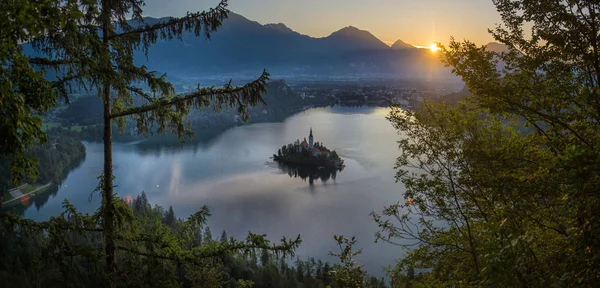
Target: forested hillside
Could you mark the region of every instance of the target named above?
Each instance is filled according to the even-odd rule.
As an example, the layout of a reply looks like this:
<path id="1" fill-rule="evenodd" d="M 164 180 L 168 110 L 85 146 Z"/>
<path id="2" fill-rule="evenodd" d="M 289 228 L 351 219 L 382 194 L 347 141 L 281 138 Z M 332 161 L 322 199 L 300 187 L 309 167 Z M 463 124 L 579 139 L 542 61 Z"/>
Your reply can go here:
<path id="1" fill-rule="evenodd" d="M 282 80 L 275 80 L 270 82 L 263 96 L 266 104 L 249 108 L 250 123 L 275 121 L 281 120 L 295 112 L 302 110 L 307 105 L 320 105 L 329 104 L 328 99 L 304 99 Z M 76 126 L 81 132 L 80 137 L 85 140 L 98 141 L 102 139 L 102 100 L 94 95 L 78 98 L 58 110 L 54 119 L 61 127 L 71 129 Z M 237 116 L 238 111 L 234 108 L 224 109 L 218 113 L 214 113 L 215 107 L 208 107 L 202 110 L 192 111 L 187 118 L 191 124 L 192 129 L 215 128 L 226 128 L 242 124 L 244 120 Z M 134 124 L 130 121 L 130 130 L 124 131 L 126 135 L 134 134 Z M 140 100 L 140 105 L 144 104 L 144 100 Z M 115 135 L 121 134 L 115 130 Z"/>
<path id="2" fill-rule="evenodd" d="M 85 157 L 85 148 L 78 136 L 78 133 L 60 129 L 52 129 L 47 132 L 48 136 L 48 142 L 44 144 L 38 144 L 31 147 L 26 153 L 27 156 L 35 158 L 38 162 L 36 167 L 39 174 L 35 177 L 24 175 L 23 181 L 30 183 L 34 183 L 45 184 L 51 182 L 55 184 L 59 183 L 68 171 L 82 161 Z M 9 161 L 5 158 L 0 158 L 0 187 L 8 188 L 12 187 Z"/>
<path id="3" fill-rule="evenodd" d="M 129 218 L 125 233 L 120 235 L 118 260 L 123 271 L 118 280 L 119 286 L 134 287 L 160 287 L 171 286 L 194 287 L 289 287 L 345 287 L 342 271 L 357 271 L 352 279 L 364 279 L 367 286 L 374 288 L 386 287 L 384 280 L 368 276 L 361 270 L 347 270 L 343 263 L 328 263 L 312 258 L 305 260 L 296 258 L 281 247 L 274 249 L 251 248 L 227 236 L 226 230 L 214 234 L 206 223 L 210 213 L 206 207 L 202 207 L 199 212 L 185 220 L 178 218 L 172 207 L 166 208 L 157 205 L 151 206 L 143 192 L 137 198 L 122 201 L 129 203 L 122 207 Z M 56 225 L 51 234 L 42 233 L 32 228 L 38 224 L 26 220 L 19 230 L 0 222 L 0 259 L 0 282 L 6 287 L 62 287 L 69 286 L 80 287 L 105 286 L 99 252 L 101 248 L 101 231 L 90 225 L 86 228 L 70 230 L 66 228 L 93 220 L 89 215 L 81 215 L 65 202 L 66 211 L 64 216 L 50 220 Z M 192 255 L 179 254 L 181 249 L 195 251 Z M 151 252 L 159 257 L 147 255 Z M 240 247 L 235 251 L 230 249 Z M 267 242 L 263 247 L 268 248 Z"/>

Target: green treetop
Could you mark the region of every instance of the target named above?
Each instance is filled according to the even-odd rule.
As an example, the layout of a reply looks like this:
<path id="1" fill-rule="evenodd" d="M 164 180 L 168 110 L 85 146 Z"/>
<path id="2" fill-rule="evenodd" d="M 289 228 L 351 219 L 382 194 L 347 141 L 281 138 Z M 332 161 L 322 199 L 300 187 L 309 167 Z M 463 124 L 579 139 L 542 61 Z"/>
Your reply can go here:
<path id="1" fill-rule="evenodd" d="M 406 187 L 403 201 L 390 206 L 374 217 L 381 229 L 379 239 L 413 248 L 391 273 L 393 285 L 411 287 L 515 287 L 568 286 L 591 287 L 600 281 L 600 218 L 597 212 L 600 208 L 600 198 L 596 190 L 600 183 L 600 154 L 597 145 L 600 135 L 600 4 L 595 1 L 551 1 L 495 0 L 495 4 L 502 17 L 503 24 L 490 31 L 496 40 L 508 46 L 509 51 L 501 54 L 488 51 L 468 41 L 460 43 L 452 40 L 448 48 L 442 48 L 443 59 L 456 75 L 461 76 L 472 96 L 459 105 L 424 104 L 418 112 L 403 111 L 398 107 L 393 108 L 389 120 L 404 137 L 400 142 L 401 154 L 397 162 L 397 177 Z M 411 271 L 419 268 L 426 272 L 416 276 Z"/>

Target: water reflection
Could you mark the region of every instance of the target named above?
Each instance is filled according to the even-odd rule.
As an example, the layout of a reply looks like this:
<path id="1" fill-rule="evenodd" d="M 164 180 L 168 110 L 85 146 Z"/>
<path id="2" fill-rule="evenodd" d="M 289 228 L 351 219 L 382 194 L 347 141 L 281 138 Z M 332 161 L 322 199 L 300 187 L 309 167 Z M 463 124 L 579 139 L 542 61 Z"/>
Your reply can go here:
<path id="1" fill-rule="evenodd" d="M 191 138 L 181 139 L 174 135 L 154 135 L 138 142 L 132 143 L 131 148 L 132 151 L 141 155 L 156 156 L 177 154 L 182 150 L 191 150 L 195 152 L 211 147 L 216 139 L 229 129 L 215 128 L 206 128 L 202 129 L 194 130 L 194 137 Z"/>
<path id="2" fill-rule="evenodd" d="M 52 198 L 53 198 L 57 195 L 59 190 L 57 185 L 53 185 L 48 188 L 40 193 L 36 195 L 26 195 L 22 197 L 18 200 L 13 201 L 5 207 L 3 207 L 0 211 L 4 212 L 6 211 L 10 211 L 20 216 L 24 216 L 26 210 L 32 206 L 38 211 Z"/>
<path id="3" fill-rule="evenodd" d="M 122 197 L 134 197 L 144 190 L 150 202 L 164 207 L 173 206 L 177 217 L 185 218 L 206 204 L 214 214 L 208 221 L 214 231 L 226 230 L 229 235 L 239 238 L 245 237 L 249 231 L 268 235 L 269 239 L 301 235 L 304 244 L 296 251 L 301 258 L 313 256 L 327 260 L 328 252 L 336 248 L 331 237 L 333 233 L 357 237 L 364 254 L 359 260 L 369 272 L 377 275 L 383 266 L 391 264 L 402 254 L 391 247 L 373 242 L 377 227 L 369 216 L 370 212 L 377 211 L 401 198 L 403 187 L 394 182 L 394 162 L 398 152 L 396 132 L 385 118 L 387 109 L 337 107 L 312 109 L 299 113 L 280 123 L 264 123 L 219 130 L 204 134 L 196 133 L 196 141 L 183 145 L 174 137 L 172 144 L 149 141 L 130 143 L 116 143 L 112 146 L 116 191 Z M 32 198 L 28 207 L 20 206 L 18 213 L 25 217 L 37 220 L 46 220 L 63 212 L 62 201 L 67 198 L 81 213 L 94 213 L 100 205 L 100 198 L 96 192 L 90 202 L 90 195 L 99 183 L 97 177 L 102 173 L 103 149 L 101 143 L 86 143 L 87 155 L 83 164 L 69 174 L 60 187 Z M 339 153 L 346 165 L 343 171 L 316 171 L 282 166 L 268 159 L 283 145 L 312 128 L 316 139 Z"/>
<path id="4" fill-rule="evenodd" d="M 74 161 L 70 166 L 66 168 L 60 177 L 60 181 L 58 184 L 54 184 L 38 193 L 34 194 L 26 195 L 17 200 L 10 202 L 6 207 L 1 207 L 0 212 L 11 211 L 16 214 L 20 216 L 24 216 L 27 209 L 32 206 L 36 208 L 36 211 L 40 211 L 41 208 L 51 199 L 57 196 L 60 187 L 68 174 L 73 171 L 78 169 L 85 161 L 87 155 L 85 155 L 79 159 Z"/>
<path id="5" fill-rule="evenodd" d="M 325 183 L 331 179 L 335 182 L 337 175 L 337 173 L 342 171 L 343 167 L 339 169 L 331 169 L 325 168 L 321 169 L 302 166 L 291 166 L 279 163 L 278 164 L 278 168 L 293 178 L 299 178 L 305 181 L 308 179 L 309 185 L 313 186 L 315 184 L 314 182 L 319 180 L 323 183 Z"/>

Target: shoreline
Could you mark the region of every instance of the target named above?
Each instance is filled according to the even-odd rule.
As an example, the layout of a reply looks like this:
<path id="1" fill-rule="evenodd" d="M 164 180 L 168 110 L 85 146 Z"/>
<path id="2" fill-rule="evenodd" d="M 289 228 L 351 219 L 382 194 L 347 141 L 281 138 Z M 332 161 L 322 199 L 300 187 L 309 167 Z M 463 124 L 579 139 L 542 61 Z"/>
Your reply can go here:
<path id="1" fill-rule="evenodd" d="M 14 201 L 19 200 L 32 194 L 34 194 L 40 191 L 41 190 L 45 190 L 52 185 L 52 182 L 50 182 L 46 184 L 42 186 L 41 186 L 30 192 L 22 195 L 20 196 L 7 201 L 3 202 L 1 206 L 3 208 L 7 208 L 8 206 L 6 205 Z M 19 188 L 15 188 L 13 189 L 17 189 Z M 22 187 L 23 185 L 19 186 Z"/>

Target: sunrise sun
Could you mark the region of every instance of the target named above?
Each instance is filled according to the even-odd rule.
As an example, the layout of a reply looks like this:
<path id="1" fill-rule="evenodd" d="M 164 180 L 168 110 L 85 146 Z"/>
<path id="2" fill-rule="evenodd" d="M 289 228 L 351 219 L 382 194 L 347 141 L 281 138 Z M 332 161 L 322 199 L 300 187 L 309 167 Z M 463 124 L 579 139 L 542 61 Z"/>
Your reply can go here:
<path id="1" fill-rule="evenodd" d="M 434 43 L 434 44 L 429 45 L 427 48 L 432 52 L 436 52 L 440 50 L 441 49 L 437 46 L 438 45 Z"/>

